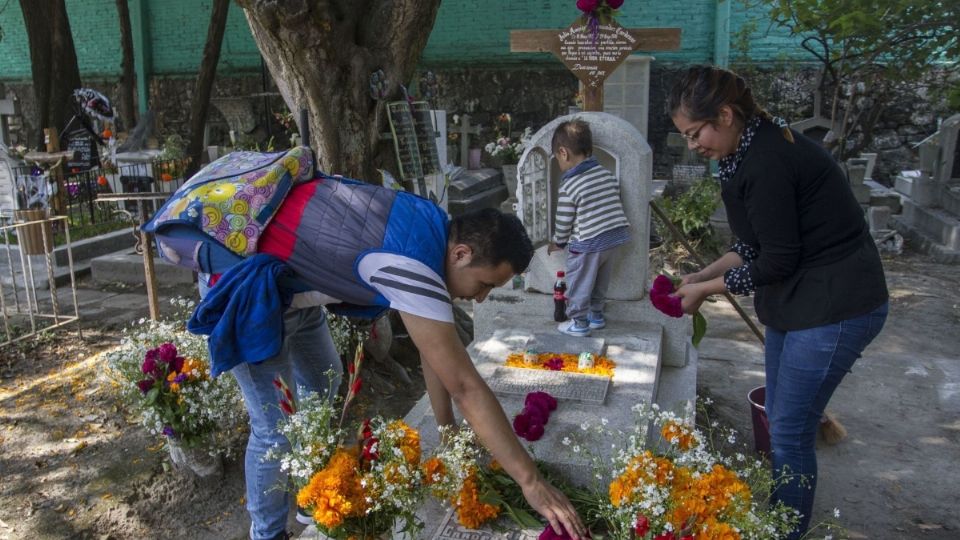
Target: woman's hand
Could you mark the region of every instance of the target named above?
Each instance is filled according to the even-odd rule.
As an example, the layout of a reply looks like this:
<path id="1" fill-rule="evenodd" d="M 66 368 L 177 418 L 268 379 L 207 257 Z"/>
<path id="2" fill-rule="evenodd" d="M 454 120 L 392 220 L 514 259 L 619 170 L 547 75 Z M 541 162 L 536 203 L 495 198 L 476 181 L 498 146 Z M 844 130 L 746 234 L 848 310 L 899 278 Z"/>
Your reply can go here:
<path id="1" fill-rule="evenodd" d="M 698 282 L 693 282 L 689 284 L 681 284 L 680 288 L 675 291 L 674 295 L 681 298 L 681 307 L 683 312 L 689 314 L 696 313 L 700 308 L 702 304 L 711 293 L 708 287 L 706 286 L 709 282 L 702 283 Z"/>
<path id="2" fill-rule="evenodd" d="M 548 520 L 551 527 L 558 533 L 566 532 L 569 536 L 575 540 L 586 538 L 587 531 L 575 509 L 567 497 L 538 474 L 536 478 L 528 484 L 521 487 L 525 498 L 532 508 Z"/>
<path id="3" fill-rule="evenodd" d="M 701 271 L 688 274 L 681 276 L 680 286 L 688 285 L 690 284 L 699 283 L 705 280 L 705 277 Z"/>

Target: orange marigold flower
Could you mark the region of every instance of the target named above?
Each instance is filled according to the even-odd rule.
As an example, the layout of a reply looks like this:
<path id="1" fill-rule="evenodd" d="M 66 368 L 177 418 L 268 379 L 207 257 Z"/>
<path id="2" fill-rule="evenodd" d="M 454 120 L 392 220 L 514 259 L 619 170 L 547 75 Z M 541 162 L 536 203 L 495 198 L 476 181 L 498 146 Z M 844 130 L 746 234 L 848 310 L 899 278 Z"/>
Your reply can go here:
<path id="1" fill-rule="evenodd" d="M 362 515 L 365 509 L 363 492 L 357 472 L 357 449 L 342 449 L 337 450 L 324 469 L 316 473 L 304 487 L 297 493 L 297 502 L 299 506 L 312 509 L 314 519 L 326 528 L 336 528 L 348 517 Z"/>
<path id="2" fill-rule="evenodd" d="M 505 362 L 505 366 L 518 368 L 548 370 L 546 365 L 552 358 L 559 357 L 562 361 L 562 366 L 561 371 L 610 377 L 614 375 L 615 363 L 607 357 L 601 356 L 596 358 L 592 368 L 579 369 L 578 355 L 566 353 L 539 353 L 536 364 L 528 364 L 524 362 L 522 353 L 510 353 Z"/>
<path id="3" fill-rule="evenodd" d="M 475 469 L 465 480 L 459 493 L 453 503 L 457 511 L 458 523 L 467 528 L 476 529 L 489 520 L 496 518 L 499 514 L 501 509 L 497 506 L 481 502 L 479 498 L 477 475 Z"/>
<path id="4" fill-rule="evenodd" d="M 696 440 L 692 433 L 691 429 L 687 426 L 671 422 L 666 422 L 662 427 L 661 434 L 664 439 L 678 447 L 681 450 L 686 451 L 696 445 Z"/>
<path id="5" fill-rule="evenodd" d="M 442 461 L 436 457 L 432 457 L 423 463 L 424 479 L 424 483 L 429 486 L 437 482 L 441 481 L 446 474 L 446 469 Z"/>

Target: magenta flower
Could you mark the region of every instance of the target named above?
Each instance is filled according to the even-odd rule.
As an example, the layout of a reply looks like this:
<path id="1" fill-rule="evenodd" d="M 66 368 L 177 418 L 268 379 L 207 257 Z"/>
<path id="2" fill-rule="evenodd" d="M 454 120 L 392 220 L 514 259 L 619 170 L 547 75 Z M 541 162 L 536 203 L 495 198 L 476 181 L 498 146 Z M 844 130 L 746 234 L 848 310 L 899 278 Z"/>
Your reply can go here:
<path id="1" fill-rule="evenodd" d="M 545 430 L 543 425 L 534 423 L 530 425 L 527 432 L 525 437 L 527 441 L 533 442 L 539 440 L 543 435 Z"/>
<path id="2" fill-rule="evenodd" d="M 158 367 L 156 360 L 156 355 L 151 356 L 149 353 L 146 356 L 141 368 L 142 373 L 147 374 L 153 374 L 157 371 Z"/>
<path id="3" fill-rule="evenodd" d="M 158 348 L 159 356 L 160 360 L 168 364 L 174 361 L 177 357 L 177 350 L 174 344 L 168 342 L 163 344 Z"/>
<path id="4" fill-rule="evenodd" d="M 624 2 L 624 0 L 606 0 L 607 5 L 612 9 L 616 10 L 620 8 Z"/>
<path id="5" fill-rule="evenodd" d="M 563 360 L 559 356 L 548 359 L 550 360 L 544 362 L 544 367 L 550 370 L 558 371 L 563 369 Z"/>
<path id="6" fill-rule="evenodd" d="M 137 385 L 141 392 L 145 395 L 153 386 L 155 381 L 152 379 L 143 379 L 145 380 L 138 381 Z"/>
<path id="7" fill-rule="evenodd" d="M 585 13 L 589 13 L 594 11 L 600 5 L 600 0 L 577 0 L 576 7 L 580 10 Z"/>
<path id="8" fill-rule="evenodd" d="M 548 423 L 549 415 L 550 414 L 549 410 L 542 402 L 534 401 L 535 402 L 528 403 L 523 410 L 522 414 L 526 414 L 530 418 L 531 424 L 539 424 L 544 425 Z"/>
<path id="9" fill-rule="evenodd" d="M 556 398 L 555 398 L 547 392 L 539 391 L 528 393 L 525 399 L 525 405 L 529 405 L 533 401 L 539 401 L 546 405 L 546 410 L 551 411 L 556 410 L 558 404 Z"/>
<path id="10" fill-rule="evenodd" d="M 548 524 L 540 535 L 539 534 L 538 540 L 570 540 L 571 536 L 568 535 L 565 530 L 560 534 L 556 533 L 550 525 Z M 591 538 L 591 537 L 588 531 L 585 538 Z"/>
<path id="11" fill-rule="evenodd" d="M 520 437 L 525 437 L 531 423 L 529 415 L 524 413 L 520 413 L 514 417 L 513 422 L 513 428 L 515 433 Z"/>
<path id="12" fill-rule="evenodd" d="M 655 308 L 670 317 L 679 318 L 683 316 L 682 305 L 682 299 L 674 295 L 675 289 L 672 281 L 664 275 L 660 275 L 655 278 L 650 293 L 650 299 Z"/>
<path id="13" fill-rule="evenodd" d="M 170 367 L 172 371 L 176 372 L 180 372 L 183 366 L 185 359 L 184 357 L 178 356 L 170 363 Z"/>

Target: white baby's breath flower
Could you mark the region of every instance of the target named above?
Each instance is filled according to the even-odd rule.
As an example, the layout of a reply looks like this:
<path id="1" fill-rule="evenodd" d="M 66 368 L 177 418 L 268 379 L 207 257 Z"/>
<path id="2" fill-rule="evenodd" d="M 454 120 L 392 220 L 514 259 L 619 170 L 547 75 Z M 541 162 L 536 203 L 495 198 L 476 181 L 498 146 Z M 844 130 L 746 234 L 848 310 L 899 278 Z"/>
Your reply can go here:
<path id="1" fill-rule="evenodd" d="M 568 446 L 570 445 L 572 441 L 571 440 L 569 437 L 564 437 L 562 441 L 561 441 L 563 445 Z"/>
<path id="2" fill-rule="evenodd" d="M 839 508 L 834 508 L 833 511 L 834 518 L 839 518 L 840 516 L 840 512 Z"/>

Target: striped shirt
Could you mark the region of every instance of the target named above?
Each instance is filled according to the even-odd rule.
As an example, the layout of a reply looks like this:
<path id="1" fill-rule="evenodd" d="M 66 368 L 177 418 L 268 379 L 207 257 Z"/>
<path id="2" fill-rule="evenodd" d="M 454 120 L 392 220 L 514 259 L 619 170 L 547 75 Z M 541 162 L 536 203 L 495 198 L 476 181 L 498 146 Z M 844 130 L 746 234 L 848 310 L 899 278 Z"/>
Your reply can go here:
<path id="1" fill-rule="evenodd" d="M 423 263 L 411 258 L 387 252 L 372 252 L 363 256 L 357 267 L 357 271 L 364 282 L 381 294 L 389 301 L 391 308 L 425 318 L 450 323 L 454 322 L 452 303 L 443 278 Z"/>
<path id="2" fill-rule="evenodd" d="M 620 197 L 619 181 L 602 166 L 598 165 L 563 180 L 559 188 L 555 225 L 554 242 L 560 246 L 570 242 L 582 242 L 614 229 L 629 226 Z"/>

